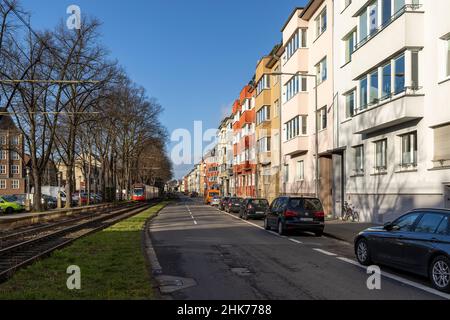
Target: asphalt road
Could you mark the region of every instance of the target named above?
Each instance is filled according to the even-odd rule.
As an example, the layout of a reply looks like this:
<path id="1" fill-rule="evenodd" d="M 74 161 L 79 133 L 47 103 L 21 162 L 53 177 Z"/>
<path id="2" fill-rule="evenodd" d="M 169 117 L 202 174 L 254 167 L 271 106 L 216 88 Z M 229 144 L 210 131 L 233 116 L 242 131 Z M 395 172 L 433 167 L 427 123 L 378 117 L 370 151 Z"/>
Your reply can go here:
<path id="1" fill-rule="evenodd" d="M 262 221 L 243 221 L 234 216 L 219 211 L 196 200 L 182 198 L 179 202 L 165 208 L 153 221 L 150 228 L 153 245 L 164 275 L 191 279 L 195 281 L 195 285 L 171 293 L 170 298 L 188 300 L 257 300 L 261 299 L 312 300 L 331 299 L 336 300 L 370 299 L 407 300 L 450 299 L 450 295 L 441 294 L 428 286 L 427 280 L 382 267 L 381 290 L 369 290 L 367 286 L 368 275 L 367 270 L 355 263 L 352 245 L 326 237 L 318 238 L 311 234 L 299 233 L 283 237 L 264 230 Z"/>

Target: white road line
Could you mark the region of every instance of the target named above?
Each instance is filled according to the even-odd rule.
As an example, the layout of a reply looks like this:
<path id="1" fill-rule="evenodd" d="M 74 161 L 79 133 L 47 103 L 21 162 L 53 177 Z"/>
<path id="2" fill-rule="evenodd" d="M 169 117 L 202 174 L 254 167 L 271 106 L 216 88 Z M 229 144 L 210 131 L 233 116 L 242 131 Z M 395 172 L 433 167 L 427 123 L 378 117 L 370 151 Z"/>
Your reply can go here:
<path id="1" fill-rule="evenodd" d="M 383 271 L 382 272 L 382 276 L 386 277 L 409 286 L 411 286 L 421 290 L 441 297 L 445 299 L 450 300 L 450 294 L 447 294 L 439 291 L 430 287 L 411 281 L 390 273 Z M 343 257 L 338 257 L 337 259 L 347 263 L 349 263 L 358 267 L 362 269 L 367 270 L 367 267 L 360 265 L 357 261 Z"/>
<path id="2" fill-rule="evenodd" d="M 320 249 L 313 249 L 314 251 L 324 254 L 328 256 L 337 256 L 336 254 Z"/>
<path id="3" fill-rule="evenodd" d="M 298 244 L 302 244 L 304 243 L 295 239 L 289 238 L 290 241 Z"/>
<path id="4" fill-rule="evenodd" d="M 240 221 L 248 224 L 263 230 L 265 230 L 264 228 L 256 224 L 252 223 L 251 222 L 240 219 L 240 218 L 226 212 L 222 211 L 221 211 L 217 209 L 217 211 L 221 212 L 230 216 Z"/>

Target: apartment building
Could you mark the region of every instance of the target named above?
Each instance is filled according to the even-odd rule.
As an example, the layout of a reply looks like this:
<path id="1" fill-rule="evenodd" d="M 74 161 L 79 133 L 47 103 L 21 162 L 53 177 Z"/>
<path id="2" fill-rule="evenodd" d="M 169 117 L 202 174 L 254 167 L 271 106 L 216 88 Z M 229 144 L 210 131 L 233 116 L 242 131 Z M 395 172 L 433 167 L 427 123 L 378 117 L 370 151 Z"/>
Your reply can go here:
<path id="1" fill-rule="evenodd" d="M 232 119 L 229 115 L 222 120 L 222 121 L 218 129 L 218 161 L 219 173 L 218 182 L 220 189 L 222 195 L 229 195 L 233 193 L 231 182 L 231 178 L 233 174 L 233 170 L 232 166 L 233 160 L 233 138 Z"/>
<path id="2" fill-rule="evenodd" d="M 218 156 L 217 147 L 214 147 L 209 151 L 205 154 L 204 158 L 205 178 L 205 192 L 208 190 L 216 190 L 220 189 L 219 184 L 219 169 Z"/>
<path id="3" fill-rule="evenodd" d="M 281 92 L 280 79 L 280 75 L 274 75 L 280 72 L 280 58 L 283 50 L 281 45 L 276 45 L 273 49 L 270 54 L 262 58 L 258 63 L 256 69 L 255 99 L 256 119 L 257 174 L 256 178 L 257 186 L 257 197 L 267 198 L 270 202 L 275 199 L 279 193 L 280 178 L 279 174 L 280 152 L 280 123 L 281 103 L 280 98 Z"/>
<path id="4" fill-rule="evenodd" d="M 446 0 L 381 0 L 373 1 L 359 0 L 345 1 L 335 1 L 334 20 L 335 75 L 334 90 L 338 98 L 339 112 L 335 113 L 338 127 L 335 134 L 340 148 L 344 150 L 342 155 L 334 155 L 334 205 L 336 212 L 340 211 L 343 201 L 350 201 L 361 213 L 364 220 L 382 223 L 392 220 L 409 209 L 421 207 L 450 207 L 450 21 L 448 17 L 450 2 Z"/>
<path id="5" fill-rule="evenodd" d="M 233 166 L 235 189 L 235 194 L 240 197 L 256 197 L 256 151 L 255 134 L 256 118 L 254 93 L 255 95 L 255 89 L 253 85 L 249 84 L 242 89 L 239 99 L 234 103 L 232 112 L 233 116 L 233 132 L 234 136 L 233 143 Z"/>
<path id="6" fill-rule="evenodd" d="M 0 108 L 0 195 L 22 194 L 26 193 L 26 177 L 24 159 L 24 144 L 22 135 L 14 123 L 11 117 L 4 108 Z"/>

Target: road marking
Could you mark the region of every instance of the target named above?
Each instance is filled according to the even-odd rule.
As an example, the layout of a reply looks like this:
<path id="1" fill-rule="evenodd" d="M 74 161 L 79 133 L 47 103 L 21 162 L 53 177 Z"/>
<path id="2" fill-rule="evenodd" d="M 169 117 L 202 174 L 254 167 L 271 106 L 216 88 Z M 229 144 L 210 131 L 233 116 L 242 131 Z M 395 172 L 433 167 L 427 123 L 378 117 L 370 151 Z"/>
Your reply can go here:
<path id="1" fill-rule="evenodd" d="M 386 277 L 409 286 L 411 286 L 421 290 L 441 297 L 445 299 L 450 300 L 450 295 L 427 286 L 408 280 L 396 275 L 392 274 L 388 272 L 382 271 L 382 276 Z M 347 263 L 349 263 L 358 267 L 362 269 L 367 270 L 367 267 L 360 265 L 357 261 L 343 257 L 338 257 L 337 259 Z"/>
<path id="2" fill-rule="evenodd" d="M 295 239 L 289 238 L 290 241 L 298 244 L 302 244 L 304 243 Z"/>
<path id="3" fill-rule="evenodd" d="M 336 254 L 320 249 L 313 249 L 314 251 L 324 254 L 328 256 L 337 256 Z"/>
<path id="4" fill-rule="evenodd" d="M 263 230 L 265 230 L 264 228 L 258 225 L 245 220 L 240 219 L 240 218 L 226 212 L 216 209 L 218 211 L 228 215 L 240 221 L 248 224 Z"/>

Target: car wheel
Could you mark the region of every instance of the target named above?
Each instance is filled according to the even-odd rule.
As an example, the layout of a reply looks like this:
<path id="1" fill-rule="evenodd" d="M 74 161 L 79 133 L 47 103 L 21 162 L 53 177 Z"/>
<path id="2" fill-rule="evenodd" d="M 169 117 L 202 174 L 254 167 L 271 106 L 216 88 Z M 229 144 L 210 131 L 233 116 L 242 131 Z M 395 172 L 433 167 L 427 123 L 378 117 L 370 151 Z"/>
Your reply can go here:
<path id="1" fill-rule="evenodd" d="M 10 207 L 5 210 L 5 214 L 9 215 L 14 213 L 14 212 L 13 208 Z"/>
<path id="2" fill-rule="evenodd" d="M 368 266 L 372 264 L 370 256 L 370 251 L 368 243 L 366 239 L 362 238 L 357 242 L 356 247 L 356 256 L 358 261 L 361 265 Z"/>
<path id="3" fill-rule="evenodd" d="M 430 268 L 430 279 L 433 285 L 437 290 L 445 292 L 450 293 L 450 260 L 445 256 L 437 256 L 432 262 Z"/>
<path id="4" fill-rule="evenodd" d="M 271 230 L 271 226 L 270 228 L 267 218 L 265 218 L 264 221 L 264 226 L 265 230 Z"/>
<path id="5" fill-rule="evenodd" d="M 324 232 L 322 231 L 317 231 L 313 233 L 316 235 L 314 236 L 318 237 L 322 237 Z"/>
<path id="6" fill-rule="evenodd" d="M 281 235 L 285 235 L 286 232 L 282 222 L 280 221 L 279 220 L 278 227 L 278 234 Z"/>

